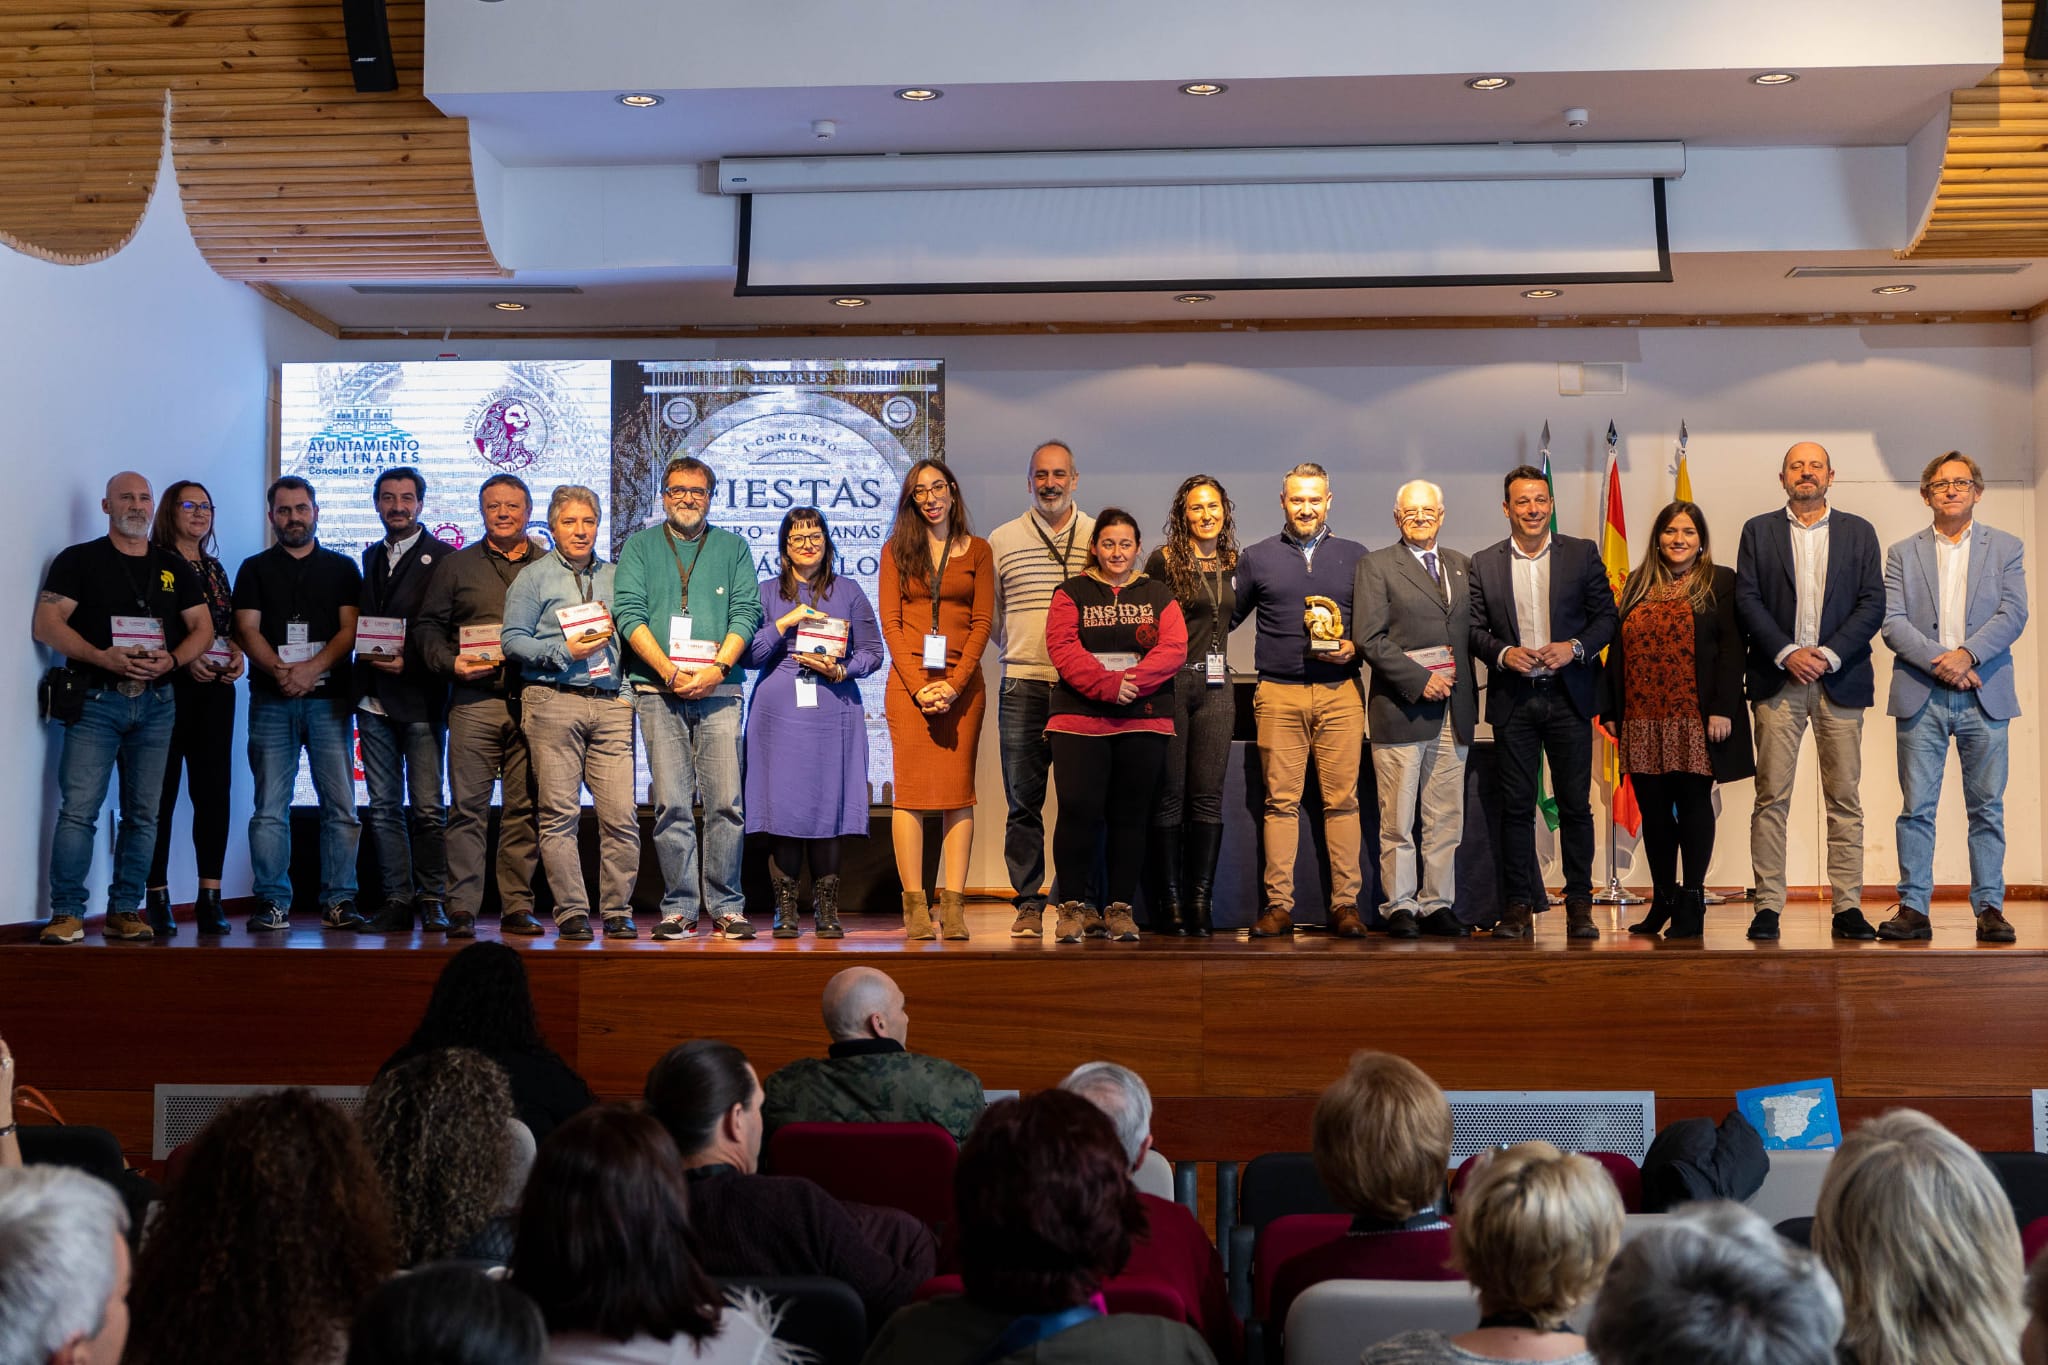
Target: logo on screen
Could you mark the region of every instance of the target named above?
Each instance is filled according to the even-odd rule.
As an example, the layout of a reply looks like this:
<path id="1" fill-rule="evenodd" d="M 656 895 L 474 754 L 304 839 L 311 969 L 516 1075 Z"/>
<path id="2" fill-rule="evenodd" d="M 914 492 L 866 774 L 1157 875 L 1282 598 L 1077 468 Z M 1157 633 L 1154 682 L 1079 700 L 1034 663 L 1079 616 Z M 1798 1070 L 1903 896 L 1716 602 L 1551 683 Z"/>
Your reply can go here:
<path id="1" fill-rule="evenodd" d="M 543 403 L 530 394 L 501 392 L 492 396 L 472 421 L 472 439 L 479 455 L 496 468 L 510 472 L 522 471 L 530 467 L 546 452 L 551 428 L 550 414 Z"/>

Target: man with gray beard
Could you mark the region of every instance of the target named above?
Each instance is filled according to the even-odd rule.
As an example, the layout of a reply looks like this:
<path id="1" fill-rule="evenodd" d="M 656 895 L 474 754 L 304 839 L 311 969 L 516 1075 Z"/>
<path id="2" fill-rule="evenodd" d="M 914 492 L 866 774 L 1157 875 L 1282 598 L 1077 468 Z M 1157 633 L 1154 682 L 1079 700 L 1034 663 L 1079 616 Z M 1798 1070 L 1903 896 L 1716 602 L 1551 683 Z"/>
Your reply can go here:
<path id="1" fill-rule="evenodd" d="M 138 914 L 155 842 L 161 787 L 176 715 L 170 673 L 195 659 L 212 644 L 213 630 L 202 583 L 185 560 L 150 543 L 155 505 L 151 485 L 139 473 L 123 472 L 109 480 L 101 506 L 108 518 L 107 536 L 64 549 L 51 564 L 33 616 L 34 639 L 63 656 L 85 695 L 77 715 L 63 718 L 66 725 L 58 772 L 60 805 L 52 840 L 49 873 L 51 919 L 39 936 L 45 944 L 71 944 L 83 939 L 87 880 L 96 841 L 97 818 L 115 769 L 121 773 L 120 810 L 104 934 L 109 941 L 150 941 L 155 934 Z"/>

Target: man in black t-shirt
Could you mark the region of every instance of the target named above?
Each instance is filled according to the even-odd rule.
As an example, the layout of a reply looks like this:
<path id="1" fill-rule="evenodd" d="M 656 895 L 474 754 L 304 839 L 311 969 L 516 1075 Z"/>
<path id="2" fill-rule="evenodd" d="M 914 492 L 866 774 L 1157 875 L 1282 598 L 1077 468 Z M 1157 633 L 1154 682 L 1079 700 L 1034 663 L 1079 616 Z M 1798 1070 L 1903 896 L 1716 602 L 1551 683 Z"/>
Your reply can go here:
<path id="1" fill-rule="evenodd" d="M 355 907 L 358 824 L 353 776 L 352 685 L 348 663 L 354 644 L 362 579 L 352 559 L 316 544 L 318 508 L 312 485 L 297 476 L 284 476 L 270 487 L 267 504 L 276 544 L 242 563 L 234 585 L 235 632 L 250 664 L 249 754 L 255 785 L 255 807 L 250 823 L 251 862 L 258 907 L 247 923 L 251 932 L 288 929 L 291 902 L 289 811 L 301 748 L 307 753 L 321 814 L 320 902 L 324 927 L 352 930 L 364 922 Z"/>
<path id="2" fill-rule="evenodd" d="M 169 675 L 210 647 L 213 631 L 202 585 L 186 561 L 149 543 L 155 501 L 147 479 L 126 471 L 110 479 L 102 505 L 110 523 L 107 537 L 68 547 L 51 563 L 33 618 L 34 639 L 64 656 L 87 686 L 83 712 L 66 727 L 59 765 L 60 805 L 51 847 L 49 875 L 51 920 L 39 936 L 44 943 L 73 943 L 83 939 L 87 879 L 96 840 L 97 818 L 116 767 L 121 771 L 120 810 L 104 934 L 110 940 L 149 941 L 155 934 L 135 911 L 143 895 L 155 839 L 162 781 L 176 713 Z"/>

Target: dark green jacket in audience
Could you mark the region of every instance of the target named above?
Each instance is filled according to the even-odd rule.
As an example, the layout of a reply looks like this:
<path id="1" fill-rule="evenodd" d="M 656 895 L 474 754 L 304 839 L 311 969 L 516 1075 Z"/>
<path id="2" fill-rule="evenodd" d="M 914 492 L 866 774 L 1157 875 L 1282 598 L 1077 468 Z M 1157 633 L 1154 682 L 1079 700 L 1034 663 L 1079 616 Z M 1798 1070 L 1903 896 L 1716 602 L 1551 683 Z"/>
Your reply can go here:
<path id="1" fill-rule="evenodd" d="M 958 1140 L 964 1140 L 985 1106 L 983 1087 L 976 1075 L 946 1060 L 909 1052 L 891 1038 L 854 1040 L 832 1044 L 827 1058 L 805 1058 L 772 1073 L 764 1083 L 763 1121 L 768 1131 L 790 1122 L 932 1122 L 945 1128 Z"/>

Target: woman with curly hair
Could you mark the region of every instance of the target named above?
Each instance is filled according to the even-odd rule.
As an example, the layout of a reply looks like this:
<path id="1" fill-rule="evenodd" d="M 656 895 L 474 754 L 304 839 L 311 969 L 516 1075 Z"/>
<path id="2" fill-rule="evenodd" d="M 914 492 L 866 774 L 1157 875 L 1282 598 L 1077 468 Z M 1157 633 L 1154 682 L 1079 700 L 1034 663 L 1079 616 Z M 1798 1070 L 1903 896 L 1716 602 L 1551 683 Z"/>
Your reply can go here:
<path id="1" fill-rule="evenodd" d="M 509 1080 L 515 1115 L 541 1143 L 560 1122 L 596 1102 L 584 1080 L 547 1044 L 540 1031 L 521 954 L 500 942 L 477 942 L 459 951 L 442 971 L 421 1020 L 409 1041 L 381 1066 L 380 1075 L 400 1063 L 438 1049 L 457 1047 L 474 1049 L 503 1068 Z"/>
<path id="2" fill-rule="evenodd" d="M 449 1048 L 427 1053 L 387 1069 L 369 1088 L 359 1121 L 388 1198 L 401 1265 L 411 1267 L 450 1257 L 503 1262 L 509 1253 L 509 1229 L 498 1217 L 517 1202 L 514 1181 L 524 1174 L 516 1149 L 510 1088 L 503 1068 L 470 1048 Z"/>
<path id="3" fill-rule="evenodd" d="M 1168 935 L 1209 937 L 1212 933 L 1213 887 L 1223 831 L 1222 793 L 1235 721 L 1235 701 L 1228 677 L 1227 643 L 1235 602 L 1234 576 L 1238 553 L 1233 502 L 1219 481 L 1206 473 L 1186 477 L 1174 495 L 1165 529 L 1166 541 L 1145 561 L 1145 576 L 1169 584 L 1181 611 L 1188 638 L 1187 655 L 1173 691 L 1174 726 L 1148 838 L 1146 892 L 1152 930 Z"/>
<path id="4" fill-rule="evenodd" d="M 125 1361 L 137 1365 L 327 1365 L 343 1358 L 350 1323 L 375 1288 L 395 1270 L 394 1248 L 382 1186 L 354 1125 L 339 1109 L 302 1088 L 248 1097 L 225 1108 L 194 1140 L 185 1170 L 169 1190 L 137 1263 L 129 1301 L 133 1325 Z"/>

